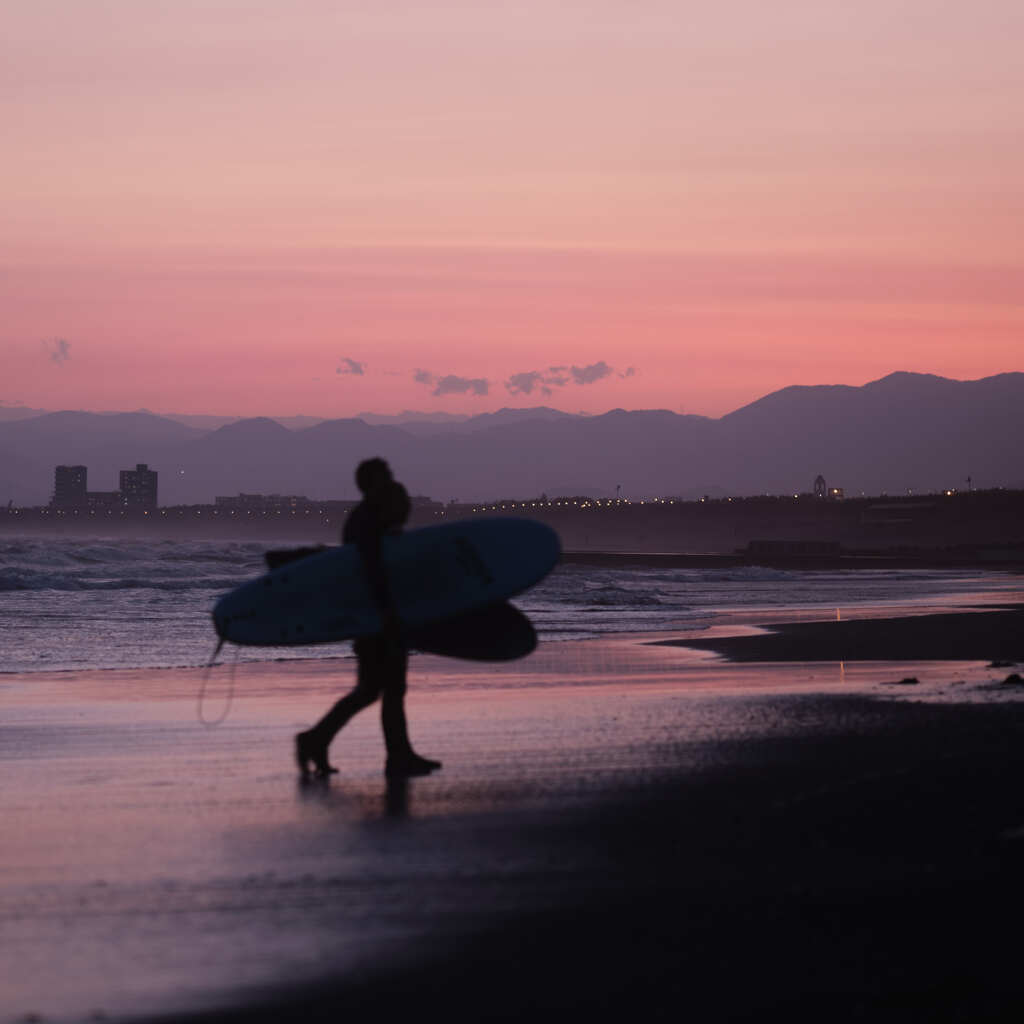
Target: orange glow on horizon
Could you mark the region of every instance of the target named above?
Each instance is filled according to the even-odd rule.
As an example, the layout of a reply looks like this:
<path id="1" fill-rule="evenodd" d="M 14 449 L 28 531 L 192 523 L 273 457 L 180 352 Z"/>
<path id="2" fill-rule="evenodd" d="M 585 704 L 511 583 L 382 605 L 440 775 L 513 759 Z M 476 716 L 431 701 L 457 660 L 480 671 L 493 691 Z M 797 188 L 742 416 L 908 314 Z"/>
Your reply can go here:
<path id="1" fill-rule="evenodd" d="M 658 407 L 718 416 L 787 384 L 862 383 L 901 369 L 968 379 L 1019 369 L 1024 286 L 1024 65 L 1018 54 L 1024 8 L 1004 0 L 963 8 L 866 0 L 855 8 L 797 0 L 771 5 L 739 0 L 682 14 L 677 5 L 592 4 L 582 12 L 529 0 L 508 9 L 458 2 L 429 8 L 403 0 L 380 11 L 349 1 L 288 7 L 214 0 L 157 7 L 119 0 L 93 5 L 45 0 L 11 9 L 3 37 L 5 157 L 0 167 L 1 402 L 39 407 L 334 416 L 419 409 L 480 412 L 508 405 L 550 404 L 571 411 Z M 516 391 L 509 381 L 569 366 L 610 368 L 595 380 Z M 434 395 L 440 380 L 478 383 Z"/>

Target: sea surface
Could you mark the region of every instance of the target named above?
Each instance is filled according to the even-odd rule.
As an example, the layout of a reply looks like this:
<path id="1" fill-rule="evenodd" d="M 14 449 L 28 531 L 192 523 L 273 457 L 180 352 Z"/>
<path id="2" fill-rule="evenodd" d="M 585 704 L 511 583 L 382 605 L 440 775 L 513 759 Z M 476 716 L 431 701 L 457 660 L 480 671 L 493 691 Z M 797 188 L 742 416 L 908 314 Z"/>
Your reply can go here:
<path id="1" fill-rule="evenodd" d="M 207 663 L 217 642 L 209 615 L 218 596 L 263 572 L 266 543 L 247 542 L 4 537 L 0 542 L 0 673 L 88 669 L 197 666 Z M 997 601 L 1000 593 L 1020 592 L 1020 576 L 996 572 L 933 570 L 803 571 L 760 568 L 702 569 L 651 568 L 639 565 L 623 569 L 565 565 L 514 603 L 530 616 L 544 641 L 576 640 L 607 634 L 701 628 L 722 613 L 796 608 L 832 614 L 838 609 L 966 600 L 978 594 Z M 316 647 L 236 649 L 228 656 L 246 661 L 350 657 L 348 643 Z"/>

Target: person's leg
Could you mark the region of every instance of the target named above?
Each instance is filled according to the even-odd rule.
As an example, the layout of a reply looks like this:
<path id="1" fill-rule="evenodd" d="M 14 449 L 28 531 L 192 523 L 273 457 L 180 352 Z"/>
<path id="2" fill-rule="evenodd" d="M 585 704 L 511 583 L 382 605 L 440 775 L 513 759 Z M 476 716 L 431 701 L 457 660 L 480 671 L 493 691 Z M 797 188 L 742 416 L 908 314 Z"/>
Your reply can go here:
<path id="1" fill-rule="evenodd" d="M 408 654 L 406 650 L 393 648 L 385 655 L 381 715 L 387 758 L 385 772 L 390 776 L 423 775 L 441 767 L 441 762 L 421 757 L 413 750 L 408 734 L 404 703 L 407 676 Z"/>
<path id="2" fill-rule="evenodd" d="M 327 713 L 310 730 L 297 734 L 295 738 L 297 763 L 303 774 L 308 774 L 311 768 L 320 776 L 338 771 L 328 763 L 328 747 L 340 729 L 359 711 L 373 703 L 381 693 L 385 680 L 380 645 L 372 642 L 375 638 L 358 639 L 354 645 L 357 658 L 357 685 L 344 697 L 337 701 Z"/>
<path id="3" fill-rule="evenodd" d="M 387 653 L 383 666 L 384 673 L 381 708 L 381 721 L 386 750 L 388 758 L 405 758 L 413 754 L 408 735 L 404 704 L 408 655 L 404 649 L 393 649 Z"/>

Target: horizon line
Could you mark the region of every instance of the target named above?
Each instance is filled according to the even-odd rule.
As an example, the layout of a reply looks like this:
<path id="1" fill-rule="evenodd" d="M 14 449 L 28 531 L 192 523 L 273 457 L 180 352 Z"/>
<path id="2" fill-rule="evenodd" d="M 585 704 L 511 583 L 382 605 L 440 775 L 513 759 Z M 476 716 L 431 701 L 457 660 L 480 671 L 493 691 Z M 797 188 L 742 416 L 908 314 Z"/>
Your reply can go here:
<path id="1" fill-rule="evenodd" d="M 842 384 L 791 384 L 760 395 L 719 416 L 678 411 L 662 407 L 628 409 L 623 406 L 611 406 L 603 412 L 573 411 L 546 404 L 515 406 L 507 405 L 471 413 L 450 412 L 442 409 L 406 409 L 396 412 L 380 412 L 365 410 L 347 415 L 322 415 L 315 413 L 272 413 L 243 414 L 208 412 L 194 413 L 172 412 L 158 412 L 142 407 L 135 409 L 45 409 L 0 401 L 0 409 L 18 410 L 25 409 L 33 414 L 22 419 L 74 412 L 105 416 L 142 414 L 171 420 L 182 419 L 214 418 L 228 420 L 220 426 L 252 419 L 288 420 L 293 419 L 309 419 L 324 422 L 343 420 L 363 420 L 367 416 L 394 419 L 405 416 L 422 418 L 425 422 L 434 417 L 465 421 L 502 412 L 524 412 L 547 410 L 565 415 L 586 418 L 597 418 L 615 412 L 664 412 L 677 416 L 691 416 L 711 420 L 719 420 L 775 394 L 794 389 L 841 388 L 859 390 L 894 376 L 922 377 L 962 384 L 978 383 L 1000 377 L 1020 374 L 1024 371 L 1008 370 L 976 378 L 960 379 L 922 371 L 895 370 L 859 385 Z"/>

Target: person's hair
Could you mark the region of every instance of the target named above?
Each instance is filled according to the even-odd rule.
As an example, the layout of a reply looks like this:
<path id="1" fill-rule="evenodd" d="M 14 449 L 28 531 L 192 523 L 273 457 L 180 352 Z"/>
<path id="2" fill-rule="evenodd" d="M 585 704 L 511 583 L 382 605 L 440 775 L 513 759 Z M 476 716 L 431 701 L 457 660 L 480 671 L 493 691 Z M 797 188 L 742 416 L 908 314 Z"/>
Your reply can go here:
<path id="1" fill-rule="evenodd" d="M 387 462 L 381 458 L 375 457 L 362 461 L 357 467 L 355 473 L 355 481 L 361 493 L 366 494 L 372 489 L 392 480 L 391 470 Z"/>

